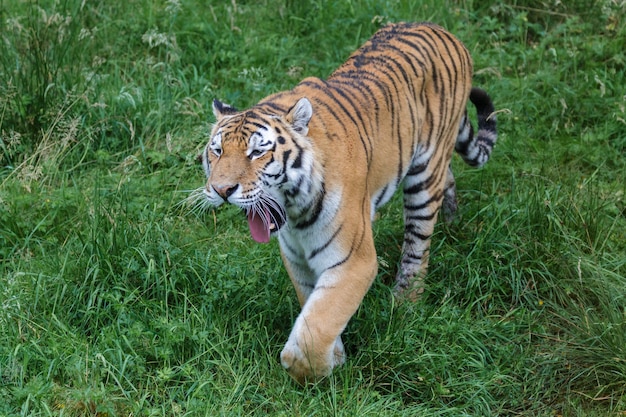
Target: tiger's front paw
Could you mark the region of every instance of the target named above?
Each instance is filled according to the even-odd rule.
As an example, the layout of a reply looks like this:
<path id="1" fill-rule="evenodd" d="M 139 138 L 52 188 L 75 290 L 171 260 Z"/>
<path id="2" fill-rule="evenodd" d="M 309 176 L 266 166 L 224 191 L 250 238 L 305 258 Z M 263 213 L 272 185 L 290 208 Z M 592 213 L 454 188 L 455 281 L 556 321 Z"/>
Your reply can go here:
<path id="1" fill-rule="evenodd" d="M 332 370 L 332 360 L 324 360 L 323 356 L 318 353 L 308 351 L 301 349 L 297 342 L 293 342 L 289 341 L 281 353 L 281 364 L 292 377 L 301 385 L 305 385 L 308 383 L 313 383 L 322 378 L 329 375 Z"/>
<path id="2" fill-rule="evenodd" d="M 289 340 L 281 353 L 281 364 L 294 379 L 301 385 L 317 382 L 316 381 L 331 374 L 333 368 L 345 362 L 345 350 L 339 336 L 329 349 L 324 349 L 320 351 L 302 349 L 297 340 Z"/>

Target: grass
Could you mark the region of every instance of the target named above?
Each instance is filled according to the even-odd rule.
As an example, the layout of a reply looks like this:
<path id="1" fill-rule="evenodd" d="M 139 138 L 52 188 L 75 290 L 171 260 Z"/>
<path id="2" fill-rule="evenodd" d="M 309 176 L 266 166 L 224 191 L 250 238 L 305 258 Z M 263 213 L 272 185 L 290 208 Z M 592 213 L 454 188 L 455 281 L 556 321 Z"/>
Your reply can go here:
<path id="1" fill-rule="evenodd" d="M 626 133 L 624 3 L 611 0 L 473 2 L 317 1 L 209 2 L 189 1 L 43 2 L 0 2 L 0 398 L 0 415 L 117 416 L 127 415 L 426 416 L 526 415 L 531 416 L 623 416 L 626 411 Z M 402 239 L 400 196 L 384 208 L 374 228 L 380 265 L 378 278 L 345 332 L 348 363 L 319 385 L 303 389 L 292 383 L 277 359 L 300 307 L 279 258 L 277 243 L 254 245 L 238 210 L 226 207 L 197 214 L 179 203 L 205 180 L 194 158 L 205 141 L 214 97 L 243 108 L 310 75 L 325 77 L 384 22 L 401 20 L 432 20 L 445 26 L 465 41 L 475 60 L 475 83 L 491 92 L 499 112 L 500 139 L 489 165 L 477 172 L 453 160 L 460 198 L 459 217 L 451 224 L 437 225 L 426 293 L 416 304 L 397 304 L 390 293 Z"/>

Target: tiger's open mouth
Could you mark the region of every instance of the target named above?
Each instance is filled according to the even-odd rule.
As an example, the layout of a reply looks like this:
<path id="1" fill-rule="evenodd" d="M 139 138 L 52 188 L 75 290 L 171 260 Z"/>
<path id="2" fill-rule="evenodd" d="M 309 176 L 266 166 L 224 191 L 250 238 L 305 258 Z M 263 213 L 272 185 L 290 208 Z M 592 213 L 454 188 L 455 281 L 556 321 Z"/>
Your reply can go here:
<path id="1" fill-rule="evenodd" d="M 284 210 L 273 200 L 264 199 L 246 210 L 247 214 L 248 223 L 251 235 L 254 240 L 259 243 L 269 243 L 271 233 L 277 231 L 285 224 L 286 220 Z"/>

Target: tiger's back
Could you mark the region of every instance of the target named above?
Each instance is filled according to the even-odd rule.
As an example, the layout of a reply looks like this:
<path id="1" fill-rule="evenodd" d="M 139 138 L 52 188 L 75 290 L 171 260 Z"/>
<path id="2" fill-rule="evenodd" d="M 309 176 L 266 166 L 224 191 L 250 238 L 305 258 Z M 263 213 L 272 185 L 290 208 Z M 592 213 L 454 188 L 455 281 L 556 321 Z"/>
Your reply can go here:
<path id="1" fill-rule="evenodd" d="M 427 268 L 430 240 L 441 204 L 452 212 L 456 206 L 454 179 L 449 164 L 454 148 L 472 165 L 480 165 L 488 159 L 496 137 L 492 100 L 481 90 L 471 88 L 472 62 L 467 49 L 448 32 L 436 25 L 401 23 L 382 28 L 326 80 L 308 77 L 291 90 L 269 96 L 247 111 L 241 112 L 218 102 L 214 105 L 217 121 L 204 155 L 204 164 L 208 179 L 205 193 L 210 204 L 233 203 L 247 210 L 252 236 L 266 242 L 271 232 L 278 234 L 283 259 L 303 309 L 281 354 L 281 364 L 300 382 L 327 374 L 345 358 L 340 335 L 376 276 L 377 266 L 371 223 L 376 209 L 389 200 L 398 187 L 403 187 L 405 230 L 401 262 L 396 281 L 396 291 L 413 299 L 423 290 L 422 280 Z M 467 116 L 466 104 L 470 96 L 478 108 L 479 130 L 475 136 Z"/>
<path id="2" fill-rule="evenodd" d="M 471 86 L 472 62 L 468 52 L 458 40 L 438 26 L 426 23 L 418 24 L 405 23 L 387 26 L 378 32 L 329 77 L 325 94 L 313 95 L 313 99 L 328 104 L 332 111 L 323 116 L 324 122 L 335 121 L 332 131 L 351 130 L 346 136 L 362 147 L 368 168 L 368 184 L 374 209 L 387 202 L 411 167 L 427 162 L 434 167 L 445 166 L 451 155 L 459 124 Z"/>

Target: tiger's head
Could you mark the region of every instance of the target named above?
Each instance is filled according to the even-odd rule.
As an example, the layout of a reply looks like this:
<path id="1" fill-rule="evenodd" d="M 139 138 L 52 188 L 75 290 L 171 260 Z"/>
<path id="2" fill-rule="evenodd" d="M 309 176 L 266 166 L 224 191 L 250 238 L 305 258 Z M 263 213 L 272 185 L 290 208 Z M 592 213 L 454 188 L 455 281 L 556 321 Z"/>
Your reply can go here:
<path id="1" fill-rule="evenodd" d="M 309 123 L 313 112 L 309 99 L 301 98 L 288 110 L 282 113 L 276 106 L 258 105 L 241 113 L 229 105 L 214 100 L 213 109 L 216 120 L 211 132 L 209 141 L 202 154 L 202 164 L 207 177 L 207 183 L 203 190 L 206 204 L 217 206 L 227 202 L 242 208 L 246 212 L 251 235 L 258 242 L 269 242 L 270 234 L 276 232 L 286 223 L 289 207 L 297 203 L 298 196 L 304 193 L 313 177 L 314 161 L 311 141 L 307 137 Z"/>

